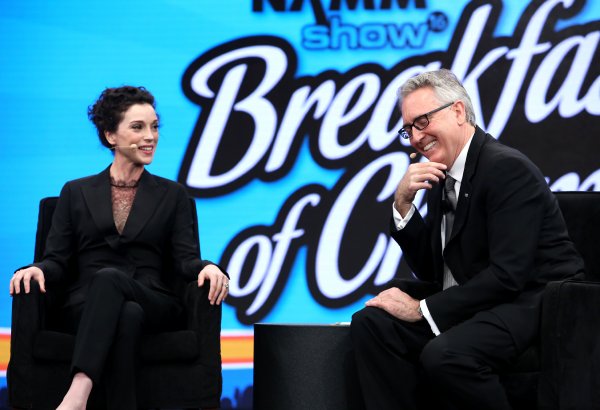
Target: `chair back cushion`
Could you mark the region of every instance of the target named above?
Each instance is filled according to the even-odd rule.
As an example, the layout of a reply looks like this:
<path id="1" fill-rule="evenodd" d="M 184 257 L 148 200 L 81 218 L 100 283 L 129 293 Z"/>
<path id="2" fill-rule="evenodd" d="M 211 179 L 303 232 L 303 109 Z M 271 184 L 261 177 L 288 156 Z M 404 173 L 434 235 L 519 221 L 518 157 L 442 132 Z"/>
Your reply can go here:
<path id="1" fill-rule="evenodd" d="M 34 255 L 34 262 L 38 262 L 42 259 L 45 247 L 46 240 L 51 226 L 52 218 L 58 201 L 58 197 L 46 197 L 40 201 L 38 217 Z"/>
<path id="2" fill-rule="evenodd" d="M 561 210 L 566 223 L 569 234 L 577 249 L 584 260 L 587 280 L 600 281 L 600 192 L 578 192 L 574 191 L 570 192 L 555 192 Z"/>

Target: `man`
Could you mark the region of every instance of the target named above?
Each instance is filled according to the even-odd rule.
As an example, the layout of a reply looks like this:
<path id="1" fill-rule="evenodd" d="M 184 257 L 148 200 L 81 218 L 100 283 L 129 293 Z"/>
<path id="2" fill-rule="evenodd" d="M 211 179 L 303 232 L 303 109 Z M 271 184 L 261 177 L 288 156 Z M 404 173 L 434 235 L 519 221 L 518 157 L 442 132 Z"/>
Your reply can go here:
<path id="1" fill-rule="evenodd" d="M 405 259 L 417 277 L 423 281 L 417 286 L 390 287 L 366 303 L 366 307 L 353 316 L 351 331 L 359 377 L 367 409 L 415 409 L 433 397 L 440 407 L 463 409 L 510 409 L 506 394 L 499 382 L 497 371 L 515 360 L 538 336 L 541 296 L 547 282 L 562 279 L 583 270 L 583 263 L 569 238 L 556 200 L 539 169 L 521 153 L 501 144 L 477 126 L 471 100 L 458 79 L 448 69 L 421 74 L 408 80 L 399 91 L 404 126 L 399 133 L 429 162 L 411 164 L 397 187 L 393 205 L 392 236 L 402 248 Z M 428 189 L 427 216 L 422 218 L 412 201 L 420 189 Z"/>

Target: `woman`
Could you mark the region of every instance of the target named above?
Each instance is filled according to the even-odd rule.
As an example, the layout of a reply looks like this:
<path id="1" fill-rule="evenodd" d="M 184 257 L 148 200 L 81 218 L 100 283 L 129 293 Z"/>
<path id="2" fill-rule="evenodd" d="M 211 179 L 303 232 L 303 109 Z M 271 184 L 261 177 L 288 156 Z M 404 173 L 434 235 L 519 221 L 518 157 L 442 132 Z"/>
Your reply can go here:
<path id="1" fill-rule="evenodd" d="M 66 279 L 68 262 L 73 256 L 77 264 L 77 278 L 70 278 L 64 307 L 65 327 L 76 335 L 72 367 L 73 381 L 58 409 L 84 409 L 93 386 L 107 372 L 107 408 L 136 409 L 135 382 L 136 347 L 142 333 L 163 330 L 182 310 L 179 300 L 164 282 L 165 271 L 196 279 L 199 287 L 210 281 L 209 299 L 211 304 L 220 304 L 228 294 L 228 278 L 215 264 L 199 259 L 187 194 L 180 184 L 149 174 L 144 168 L 153 160 L 159 136 L 159 121 L 155 109 L 154 97 L 143 87 L 106 88 L 88 112 L 89 119 L 95 124 L 101 143 L 115 153 L 112 164 L 100 174 L 68 182 L 61 191 L 42 261 L 16 271 L 10 282 L 10 294 L 29 293 L 32 280 L 38 282 L 42 292 L 46 291 L 45 286 Z M 172 260 L 174 266 L 163 266 L 165 260 Z"/>

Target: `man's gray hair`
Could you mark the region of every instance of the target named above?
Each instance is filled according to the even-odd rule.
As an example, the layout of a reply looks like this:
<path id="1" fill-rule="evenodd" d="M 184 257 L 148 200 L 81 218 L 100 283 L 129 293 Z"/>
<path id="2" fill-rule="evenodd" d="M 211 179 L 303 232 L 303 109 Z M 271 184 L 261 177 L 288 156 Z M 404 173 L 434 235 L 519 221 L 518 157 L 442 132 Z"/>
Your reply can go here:
<path id="1" fill-rule="evenodd" d="M 398 96 L 401 105 L 404 98 L 413 92 L 421 88 L 429 87 L 433 89 L 435 95 L 441 104 L 450 103 L 459 100 L 465 104 L 466 118 L 467 122 L 476 127 L 476 118 L 471 100 L 465 89 L 454 73 L 447 69 L 439 69 L 441 70 L 425 72 L 409 79 L 402 85 L 398 91 Z"/>

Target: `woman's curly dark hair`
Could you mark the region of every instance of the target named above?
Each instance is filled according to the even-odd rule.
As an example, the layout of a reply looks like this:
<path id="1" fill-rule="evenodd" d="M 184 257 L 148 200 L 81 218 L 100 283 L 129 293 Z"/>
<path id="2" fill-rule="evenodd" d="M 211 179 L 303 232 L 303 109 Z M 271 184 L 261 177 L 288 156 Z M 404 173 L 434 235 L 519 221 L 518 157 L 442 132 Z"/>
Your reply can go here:
<path id="1" fill-rule="evenodd" d="M 147 90 L 143 87 L 125 86 L 114 88 L 106 88 L 94 104 L 88 107 L 88 118 L 95 124 L 100 141 L 105 147 L 112 148 L 111 144 L 106 139 L 105 132 L 116 132 L 119 124 L 123 120 L 123 115 L 132 105 L 139 104 L 149 104 L 156 109 L 154 96 Z"/>

